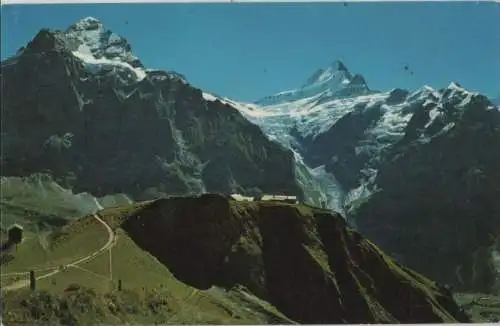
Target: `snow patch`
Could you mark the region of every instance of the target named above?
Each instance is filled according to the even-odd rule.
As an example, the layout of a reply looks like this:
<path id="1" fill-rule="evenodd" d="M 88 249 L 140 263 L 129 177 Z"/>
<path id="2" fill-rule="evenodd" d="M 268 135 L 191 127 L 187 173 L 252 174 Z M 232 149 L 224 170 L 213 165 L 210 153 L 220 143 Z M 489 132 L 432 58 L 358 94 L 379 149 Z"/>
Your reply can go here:
<path id="1" fill-rule="evenodd" d="M 94 74 L 100 71 L 105 68 L 117 68 L 128 69 L 135 77 L 138 82 L 146 77 L 146 73 L 144 69 L 140 68 L 133 68 L 130 64 L 117 60 L 113 60 L 102 58 L 95 58 L 90 49 L 87 45 L 83 44 L 79 46 L 78 51 L 72 51 L 72 54 L 79 59 L 82 60 L 86 68 L 89 72 Z"/>
<path id="2" fill-rule="evenodd" d="M 217 98 L 211 94 L 204 92 L 203 91 L 202 95 L 205 100 L 210 101 L 215 101 L 219 99 Z"/>
<path id="3" fill-rule="evenodd" d="M 430 111 L 429 112 L 429 121 L 426 123 L 425 128 L 427 128 L 431 125 L 432 125 L 436 118 L 442 115 L 442 112 L 440 111 L 440 107 L 436 107 Z"/>

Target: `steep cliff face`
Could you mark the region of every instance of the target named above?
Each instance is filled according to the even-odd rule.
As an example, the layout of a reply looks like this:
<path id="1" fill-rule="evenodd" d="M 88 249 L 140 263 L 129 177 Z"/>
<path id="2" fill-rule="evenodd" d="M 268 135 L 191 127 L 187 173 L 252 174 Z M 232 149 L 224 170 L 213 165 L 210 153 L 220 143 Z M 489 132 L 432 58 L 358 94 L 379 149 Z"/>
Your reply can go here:
<path id="1" fill-rule="evenodd" d="M 181 194 L 208 191 L 252 191 L 258 189 L 271 192 L 302 193 L 295 182 L 293 155 L 276 143 L 270 142 L 260 129 L 243 118 L 237 110 L 218 101 L 205 101 L 201 91 L 191 86 L 176 74 L 142 68 L 142 64 L 130 52 L 130 45 L 102 27 L 100 23 L 86 19 L 65 32 L 42 30 L 18 55 L 2 62 L 2 143 L 4 147 L 2 155 L 2 175 L 23 176 L 38 172 L 50 172 L 65 186 L 99 195 L 114 193 L 128 193 L 138 200 L 162 193 Z M 89 36 L 99 33 L 99 43 L 89 41 Z"/>
<path id="2" fill-rule="evenodd" d="M 121 226 L 138 245 L 158 258 L 180 280 L 196 288 L 207 289 L 214 285 L 230 288 L 241 284 L 261 298 L 269 302 L 291 319 L 300 323 L 323 323 L 450 322 L 467 320 L 453 300 L 450 293 L 416 273 L 399 265 L 387 256 L 372 243 L 356 232 L 347 228 L 344 220 L 338 214 L 304 205 L 258 202 L 251 203 L 237 202 L 215 195 L 204 195 L 199 198 L 175 198 L 159 200 L 125 219 Z"/>

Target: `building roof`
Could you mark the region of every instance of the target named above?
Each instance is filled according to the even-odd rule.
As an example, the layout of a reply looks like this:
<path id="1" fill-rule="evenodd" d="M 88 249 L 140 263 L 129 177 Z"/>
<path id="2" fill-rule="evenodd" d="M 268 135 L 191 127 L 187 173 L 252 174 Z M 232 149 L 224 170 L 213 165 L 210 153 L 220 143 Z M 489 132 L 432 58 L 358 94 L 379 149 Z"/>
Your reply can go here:
<path id="1" fill-rule="evenodd" d="M 254 199 L 254 197 L 245 196 L 238 194 L 233 194 L 229 195 L 235 200 L 240 201 L 253 201 Z"/>
<path id="2" fill-rule="evenodd" d="M 15 223 L 11 225 L 7 228 L 7 232 L 8 231 L 15 228 L 23 230 L 23 226 L 19 224 Z"/>
<path id="3" fill-rule="evenodd" d="M 279 195 L 266 195 L 268 194 L 261 196 L 261 200 L 297 200 L 297 196 L 293 196 Z"/>

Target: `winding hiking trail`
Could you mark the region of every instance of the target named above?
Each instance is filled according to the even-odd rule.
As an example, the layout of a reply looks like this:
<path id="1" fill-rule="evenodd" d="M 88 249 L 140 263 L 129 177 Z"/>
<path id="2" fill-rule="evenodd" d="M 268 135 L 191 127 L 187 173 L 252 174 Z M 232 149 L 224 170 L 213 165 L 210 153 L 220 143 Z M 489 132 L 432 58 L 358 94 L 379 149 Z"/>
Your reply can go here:
<path id="1" fill-rule="evenodd" d="M 59 273 L 68 267 L 77 267 L 77 265 L 82 264 L 92 259 L 101 253 L 109 249 L 113 246 L 115 242 L 116 236 L 110 226 L 103 220 L 99 217 L 97 213 L 91 215 L 102 224 L 106 229 L 108 233 L 108 240 L 101 248 L 94 252 L 88 255 L 70 263 L 63 266 L 63 268 L 56 267 L 46 268 L 37 271 L 42 271 L 53 270 L 50 272 L 36 277 L 36 281 L 50 277 Z M 20 289 L 29 285 L 29 280 L 22 280 L 14 283 L 8 286 L 3 287 L 1 291 L 10 291 Z M 26 275 L 30 272 L 23 272 L 21 273 L 13 273 L 3 274 L 3 276 L 14 275 Z"/>

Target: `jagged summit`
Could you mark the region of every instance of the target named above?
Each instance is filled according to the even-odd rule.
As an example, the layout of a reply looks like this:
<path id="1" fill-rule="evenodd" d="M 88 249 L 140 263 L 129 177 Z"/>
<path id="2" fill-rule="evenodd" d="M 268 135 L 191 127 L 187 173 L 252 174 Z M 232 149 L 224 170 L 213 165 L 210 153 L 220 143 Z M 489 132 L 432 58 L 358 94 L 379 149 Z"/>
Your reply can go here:
<path id="1" fill-rule="evenodd" d="M 349 78 L 351 75 L 348 70 L 346 66 L 339 60 L 335 60 L 329 67 L 325 68 L 318 69 L 307 81 L 302 87 L 303 88 L 310 86 L 310 85 L 323 82 L 332 77 L 332 75 L 336 74 L 343 77 Z"/>
<path id="2" fill-rule="evenodd" d="M 16 56 L 2 62 L 2 66 L 17 62 L 16 57 L 25 54 L 45 52 L 65 52 L 71 54 L 82 63 L 86 71 L 91 75 L 113 72 L 115 76 L 130 84 L 139 82 L 147 77 L 158 80 L 175 79 L 187 83 L 186 79 L 181 74 L 154 69 L 147 69 L 133 52 L 130 44 L 127 39 L 105 27 L 103 23 L 97 18 L 89 16 L 81 19 L 69 26 L 65 31 L 42 28 L 31 41 L 17 52 Z"/>
<path id="3" fill-rule="evenodd" d="M 73 30 L 93 30 L 98 29 L 103 26 L 102 25 L 101 21 L 95 17 L 91 17 L 89 16 L 78 21 L 72 25 L 68 28 L 68 31 Z"/>
<path id="4" fill-rule="evenodd" d="M 339 60 L 332 61 L 331 68 L 337 71 L 348 71 L 347 67 L 344 64 L 344 63 Z"/>
<path id="5" fill-rule="evenodd" d="M 462 86 L 459 83 L 455 82 L 450 82 L 450 85 L 449 83 L 448 88 L 460 88 L 461 90 Z"/>
<path id="6" fill-rule="evenodd" d="M 293 90 L 281 92 L 257 101 L 256 104 L 265 105 L 272 105 L 304 99 L 334 98 L 347 97 L 364 94 L 370 91 L 363 76 L 357 74 L 353 76 L 349 71 L 345 64 L 339 60 L 335 60 L 326 68 L 319 69 L 312 74 L 305 83 L 300 88 Z"/>
<path id="7" fill-rule="evenodd" d="M 117 34 L 106 28 L 99 19 L 92 17 L 87 17 L 78 21 L 69 27 L 64 34 L 70 40 L 78 43 L 78 49 L 74 54 L 81 58 L 104 59 L 123 62 L 130 65 L 134 68 L 144 67 L 140 61 L 132 52 L 131 46 L 125 38 Z"/>

